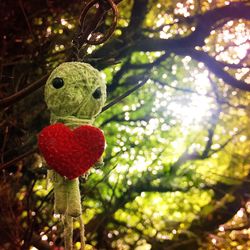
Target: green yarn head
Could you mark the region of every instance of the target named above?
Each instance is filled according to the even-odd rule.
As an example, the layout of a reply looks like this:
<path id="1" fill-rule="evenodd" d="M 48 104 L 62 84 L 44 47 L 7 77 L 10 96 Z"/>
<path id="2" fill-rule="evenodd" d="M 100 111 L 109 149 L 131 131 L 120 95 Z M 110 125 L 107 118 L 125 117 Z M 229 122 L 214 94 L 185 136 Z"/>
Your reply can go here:
<path id="1" fill-rule="evenodd" d="M 88 64 L 80 62 L 67 62 L 62 64 L 53 70 L 46 83 L 45 90 L 45 100 L 49 109 L 51 112 L 51 116 L 60 117 L 67 117 L 65 116 L 75 117 L 81 119 L 92 119 L 100 112 L 106 100 L 106 85 L 104 80 L 101 76 L 100 72 Z"/>

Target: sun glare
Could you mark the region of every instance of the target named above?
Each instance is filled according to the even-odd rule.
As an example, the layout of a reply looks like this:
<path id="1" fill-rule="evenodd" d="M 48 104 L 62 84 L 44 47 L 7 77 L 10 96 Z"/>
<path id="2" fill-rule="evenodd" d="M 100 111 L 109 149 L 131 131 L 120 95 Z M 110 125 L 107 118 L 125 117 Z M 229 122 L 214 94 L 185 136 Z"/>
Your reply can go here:
<path id="1" fill-rule="evenodd" d="M 181 126 L 186 128 L 192 126 L 197 125 L 202 122 L 206 118 L 211 116 L 211 111 L 214 107 L 214 100 L 212 96 L 209 92 L 211 88 L 211 84 L 208 76 L 208 72 L 205 68 L 203 64 L 199 64 L 198 67 L 200 71 L 196 70 L 191 78 L 184 78 L 183 81 L 186 84 L 190 84 L 190 80 L 192 79 L 190 90 L 191 88 L 195 91 L 192 93 L 183 91 L 182 93 L 177 95 L 172 95 L 167 87 L 164 94 L 160 90 L 156 94 L 155 106 L 157 110 L 162 110 L 164 107 L 166 110 L 166 115 L 171 115 L 176 121 L 172 120 L 172 125 L 178 121 L 181 123 Z M 170 85 L 174 86 L 177 84 L 176 80 L 175 82 Z"/>
<path id="2" fill-rule="evenodd" d="M 172 102 L 168 107 L 169 110 L 181 121 L 183 126 L 188 127 L 193 124 L 196 124 L 202 121 L 204 117 L 209 115 L 210 113 L 210 101 L 207 97 L 198 95 L 196 94 L 192 94 L 191 100 L 189 104 L 179 101 L 181 102 Z"/>

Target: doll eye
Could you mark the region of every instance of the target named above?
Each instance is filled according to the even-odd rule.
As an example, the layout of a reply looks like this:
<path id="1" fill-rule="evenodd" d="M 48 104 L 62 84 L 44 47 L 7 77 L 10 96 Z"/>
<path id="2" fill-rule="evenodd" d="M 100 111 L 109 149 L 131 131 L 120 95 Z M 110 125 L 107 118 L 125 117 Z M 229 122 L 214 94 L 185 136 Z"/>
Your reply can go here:
<path id="1" fill-rule="evenodd" d="M 94 92 L 92 95 L 95 99 L 100 99 L 102 95 L 101 89 L 99 86 Z"/>
<path id="2" fill-rule="evenodd" d="M 54 88 L 58 89 L 64 86 L 64 82 L 62 78 L 57 77 L 53 79 L 52 84 Z"/>

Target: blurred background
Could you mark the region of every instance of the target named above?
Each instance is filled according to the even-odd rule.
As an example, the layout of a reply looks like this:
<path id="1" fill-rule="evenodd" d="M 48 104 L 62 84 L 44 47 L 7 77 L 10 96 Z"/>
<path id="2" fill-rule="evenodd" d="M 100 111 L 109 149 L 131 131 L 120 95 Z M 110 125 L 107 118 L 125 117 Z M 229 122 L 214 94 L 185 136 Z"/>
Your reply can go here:
<path id="1" fill-rule="evenodd" d="M 1 0 L 0 5 L 0 161 L 0 249 L 63 249 L 63 227 L 57 215 L 53 213 L 53 194 L 51 188 L 46 190 L 46 164 L 37 149 L 37 136 L 43 127 L 49 125 L 49 115 L 43 96 L 43 86 L 51 70 L 64 61 L 77 60 L 87 62 L 100 70 L 107 81 L 108 103 L 136 86 L 135 91 L 102 113 L 96 120 L 95 125 L 101 128 L 106 135 L 107 145 L 104 157 L 105 166 L 91 170 L 87 181 L 81 180 L 83 219 L 86 226 L 87 249 L 150 250 L 178 249 L 182 250 L 207 249 L 227 249 L 243 250 L 250 249 L 250 116 L 250 52 L 250 1 L 200 0 L 116 0 L 119 11 L 118 24 L 111 38 L 103 44 L 91 45 L 79 37 L 80 30 L 91 26 L 96 17 L 96 10 L 106 1 L 96 1 L 89 11 L 84 24 L 80 27 L 78 22 L 81 11 L 91 1 L 33 0 Z M 112 11 L 106 11 L 95 32 L 88 38 L 96 39 L 108 30 L 112 23 Z M 79 224 L 74 222 L 74 249 L 80 249 Z"/>

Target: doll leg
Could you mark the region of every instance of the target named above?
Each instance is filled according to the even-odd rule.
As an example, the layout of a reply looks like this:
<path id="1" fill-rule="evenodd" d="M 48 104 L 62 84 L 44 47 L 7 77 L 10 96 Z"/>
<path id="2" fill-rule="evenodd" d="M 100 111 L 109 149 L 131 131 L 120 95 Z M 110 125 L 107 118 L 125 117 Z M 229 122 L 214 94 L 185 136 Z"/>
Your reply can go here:
<path id="1" fill-rule="evenodd" d="M 79 182 L 78 178 L 72 180 L 68 180 L 56 173 L 54 173 L 53 183 L 54 185 L 54 189 L 55 209 L 55 213 L 72 216 L 73 217 L 78 217 L 82 214 L 81 203 L 80 193 L 79 186 Z"/>
<path id="2" fill-rule="evenodd" d="M 67 200 L 68 204 L 67 211 L 67 215 L 74 217 L 78 217 L 82 215 L 81 200 L 79 185 L 79 178 L 75 178 L 77 179 L 69 180 L 64 181 L 66 182 L 67 195 L 68 199 Z"/>
<path id="3" fill-rule="evenodd" d="M 64 178 L 55 172 L 53 170 L 53 177 L 52 179 L 54 191 L 54 210 L 56 214 L 60 214 L 63 215 L 66 213 L 67 207 L 67 194 L 66 189 L 64 183 Z"/>

